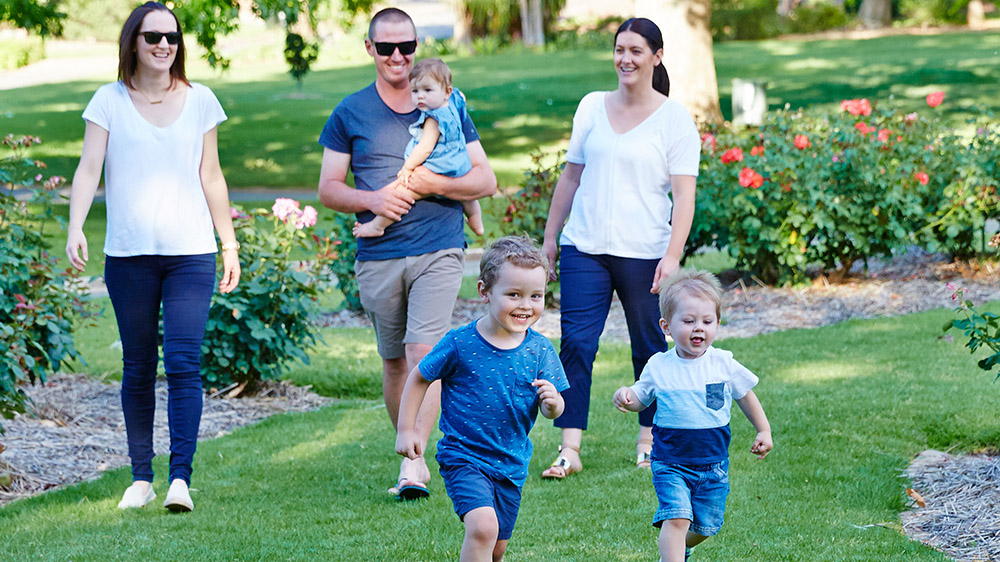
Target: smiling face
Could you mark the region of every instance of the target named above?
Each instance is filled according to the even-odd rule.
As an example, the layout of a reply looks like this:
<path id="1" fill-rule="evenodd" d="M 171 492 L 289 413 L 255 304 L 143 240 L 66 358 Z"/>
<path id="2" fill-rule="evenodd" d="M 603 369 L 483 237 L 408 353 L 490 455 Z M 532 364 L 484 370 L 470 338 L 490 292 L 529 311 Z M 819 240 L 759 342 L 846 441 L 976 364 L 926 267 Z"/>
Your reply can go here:
<path id="1" fill-rule="evenodd" d="M 444 105 L 447 101 L 451 93 L 451 87 L 447 88 L 437 81 L 429 77 L 425 77 L 411 83 L 411 93 L 413 102 L 421 111 L 425 111 L 429 109 L 436 109 Z"/>
<path id="2" fill-rule="evenodd" d="M 660 318 L 660 325 L 665 335 L 673 337 L 678 356 L 685 359 L 693 359 L 701 356 L 714 341 L 718 326 L 717 305 L 713 301 L 687 292 L 681 296 L 673 313 L 669 319 Z"/>
<path id="3" fill-rule="evenodd" d="M 395 88 L 409 87 L 409 74 L 412 68 L 415 54 L 403 55 L 397 47 L 390 55 L 386 56 L 379 55 L 373 43 L 380 42 L 398 43 L 416 40 L 416 31 L 409 21 L 383 21 L 378 22 L 374 27 L 372 37 L 365 40 L 366 49 L 373 58 L 376 66 L 378 79 Z"/>
<path id="4" fill-rule="evenodd" d="M 175 20 L 171 13 L 164 10 L 155 10 L 150 12 L 144 17 L 136 39 L 135 46 L 139 68 L 157 72 L 169 72 L 176 58 L 178 51 L 178 45 L 170 45 L 166 37 L 162 37 L 157 45 L 148 44 L 142 34 L 146 32 L 158 32 L 163 33 L 179 31 Z"/>
<path id="5" fill-rule="evenodd" d="M 488 304 L 488 314 L 489 328 L 499 335 L 508 337 L 523 334 L 539 319 L 544 309 L 547 274 L 543 267 L 524 268 L 505 261 L 500 268 L 496 283 L 487 291 L 483 282 L 479 280 L 479 293 L 482 300 Z"/>
<path id="6" fill-rule="evenodd" d="M 653 70 L 661 61 L 663 49 L 653 52 L 645 38 L 639 34 L 631 31 L 624 31 L 616 37 L 614 52 L 614 63 L 620 86 L 652 85 Z"/>

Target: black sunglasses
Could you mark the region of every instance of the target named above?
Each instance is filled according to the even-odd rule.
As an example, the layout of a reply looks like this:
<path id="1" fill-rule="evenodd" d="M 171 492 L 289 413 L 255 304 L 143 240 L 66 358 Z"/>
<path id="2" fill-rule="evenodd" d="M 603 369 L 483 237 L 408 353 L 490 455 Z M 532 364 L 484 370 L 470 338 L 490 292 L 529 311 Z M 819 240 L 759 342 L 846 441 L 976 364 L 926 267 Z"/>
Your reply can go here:
<path id="1" fill-rule="evenodd" d="M 373 42 L 377 53 L 381 56 L 391 56 L 397 48 L 398 48 L 401 55 L 410 55 L 415 52 L 417 45 L 417 41 L 414 40 L 395 43 L 389 42 Z"/>
<path id="2" fill-rule="evenodd" d="M 180 32 L 168 32 L 164 33 L 162 32 L 149 31 L 141 33 L 146 43 L 150 45 L 157 45 L 161 42 L 162 38 L 166 37 L 167 43 L 170 45 L 177 45 L 180 43 L 182 35 Z"/>

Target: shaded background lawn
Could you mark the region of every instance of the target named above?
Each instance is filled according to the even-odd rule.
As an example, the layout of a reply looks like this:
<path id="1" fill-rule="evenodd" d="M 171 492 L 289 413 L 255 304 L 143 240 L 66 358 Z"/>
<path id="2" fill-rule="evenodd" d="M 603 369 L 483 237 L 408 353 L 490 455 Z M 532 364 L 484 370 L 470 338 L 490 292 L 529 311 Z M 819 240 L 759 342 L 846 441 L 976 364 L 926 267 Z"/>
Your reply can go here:
<path id="1" fill-rule="evenodd" d="M 748 453 L 753 429 L 736 410 L 733 424 L 732 489 L 723 533 L 699 548 L 696 560 L 801 561 L 886 561 L 947 560 L 944 556 L 909 540 L 894 528 L 907 504 L 901 472 L 913 456 L 925 448 L 975 450 L 1000 444 L 1000 389 L 978 370 L 962 345 L 939 339 L 940 326 L 954 315 L 948 309 L 896 318 L 846 322 L 839 325 L 719 342 L 761 377 L 758 393 L 774 425 L 776 449 L 764 462 Z M 0 511 L 0 535 L 5 537 L 3 558 L 14 560 L 445 560 L 458 558 L 462 531 L 436 475 L 431 500 L 416 504 L 398 505 L 384 493 L 397 466 L 388 419 L 379 399 L 377 376 L 355 387 L 323 390 L 344 400 L 317 412 L 283 415 L 200 445 L 195 468 L 195 512 L 177 517 L 158 507 L 124 513 L 113 508 L 129 479 L 126 469 L 115 470 L 99 480 L 15 503 Z M 542 482 L 537 476 L 554 455 L 559 434 L 543 419 L 533 432 L 536 450 L 508 560 L 655 560 L 655 532 L 649 524 L 655 501 L 648 474 L 632 465 L 635 416 L 617 413 L 609 402 L 614 389 L 631 378 L 627 346 L 603 345 L 597 362 L 590 429 L 585 436 L 585 471 L 564 482 Z M 326 331 L 327 345 L 313 356 L 317 367 L 340 372 L 349 362 L 378 363 L 359 344 L 374 341 L 368 330 Z M 311 383 L 318 374 L 296 368 L 289 378 Z M 165 458 L 156 459 L 157 474 L 165 474 Z"/>
<path id="2" fill-rule="evenodd" d="M 962 33 L 921 36 L 895 36 L 864 40 L 780 40 L 721 43 L 714 48 L 723 111 L 729 116 L 732 77 L 767 81 L 770 108 L 835 104 L 846 98 L 897 99 L 909 110 L 927 109 L 922 97 L 933 90 L 945 90 L 948 101 L 940 108 L 956 125 L 977 111 L 972 106 L 997 109 L 996 83 L 1000 82 L 1000 33 Z M 306 78 L 306 96 L 290 96 L 294 89 L 282 61 L 236 62 L 230 72 L 220 76 L 192 56 L 189 60 L 191 78 L 211 85 L 231 118 L 220 127 L 220 156 L 227 179 L 233 188 L 260 186 L 313 188 L 317 182 L 322 152 L 316 140 L 333 107 L 346 95 L 372 82 L 375 72 L 369 62 L 347 67 L 324 63 Z M 537 54 L 515 51 L 489 56 L 446 58 L 454 72 L 455 84 L 467 94 L 471 111 L 502 187 L 519 184 L 531 149 L 554 150 L 567 142 L 576 105 L 587 91 L 615 88 L 610 43 L 607 49 L 562 51 Z M 48 162 L 52 173 L 70 178 L 79 158 L 83 132 L 82 111 L 97 86 L 114 78 L 110 75 L 87 80 L 9 90 L 0 93 L 0 132 L 42 136 L 44 143 L 32 154 Z"/>

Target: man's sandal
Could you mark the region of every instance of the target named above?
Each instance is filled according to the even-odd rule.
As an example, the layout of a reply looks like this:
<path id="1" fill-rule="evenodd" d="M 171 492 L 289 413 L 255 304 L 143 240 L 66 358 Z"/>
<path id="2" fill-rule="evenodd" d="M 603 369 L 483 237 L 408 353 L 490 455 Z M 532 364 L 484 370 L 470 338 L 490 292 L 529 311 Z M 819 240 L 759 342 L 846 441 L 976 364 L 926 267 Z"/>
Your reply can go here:
<path id="1" fill-rule="evenodd" d="M 639 468 L 651 468 L 651 450 L 653 443 L 652 438 L 648 440 L 639 440 L 636 447 L 646 445 L 650 446 L 650 451 L 637 452 L 636 465 Z"/>
<path id="2" fill-rule="evenodd" d="M 552 479 L 561 480 L 572 474 L 576 473 L 582 470 L 582 466 L 578 467 L 574 467 L 566 457 L 559 455 L 555 461 L 550 466 L 541 473 L 541 478 L 546 479 Z M 565 448 L 575 450 L 579 457 L 579 449 L 571 446 L 559 446 L 559 453 Z"/>

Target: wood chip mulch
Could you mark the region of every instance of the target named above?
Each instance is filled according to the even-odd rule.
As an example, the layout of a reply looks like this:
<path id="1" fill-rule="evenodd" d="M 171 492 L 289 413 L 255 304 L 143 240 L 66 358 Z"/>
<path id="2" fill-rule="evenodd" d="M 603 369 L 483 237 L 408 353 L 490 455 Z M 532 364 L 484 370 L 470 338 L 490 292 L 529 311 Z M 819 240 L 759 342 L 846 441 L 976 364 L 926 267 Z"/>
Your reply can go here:
<path id="1" fill-rule="evenodd" d="M 5 449 L 0 457 L 0 473 L 9 475 L 10 483 L 0 487 L 0 505 L 50 489 L 98 478 L 102 472 L 129 464 L 120 396 L 120 383 L 102 381 L 87 375 L 55 374 L 46 384 L 24 387 L 33 402 L 32 413 L 3 421 L 5 432 L 0 438 Z M 308 387 L 297 387 L 286 382 L 266 384 L 256 396 L 239 398 L 205 397 L 198 439 L 214 438 L 278 413 L 314 410 L 333 401 L 310 391 Z M 154 450 L 157 455 L 169 453 L 169 435 L 166 416 L 167 387 L 164 379 L 156 383 L 156 414 L 154 422 Z"/>

